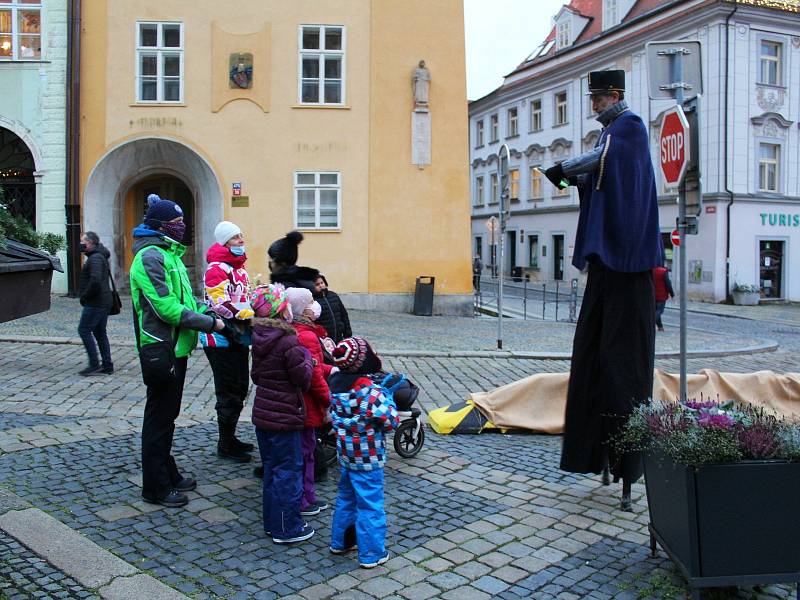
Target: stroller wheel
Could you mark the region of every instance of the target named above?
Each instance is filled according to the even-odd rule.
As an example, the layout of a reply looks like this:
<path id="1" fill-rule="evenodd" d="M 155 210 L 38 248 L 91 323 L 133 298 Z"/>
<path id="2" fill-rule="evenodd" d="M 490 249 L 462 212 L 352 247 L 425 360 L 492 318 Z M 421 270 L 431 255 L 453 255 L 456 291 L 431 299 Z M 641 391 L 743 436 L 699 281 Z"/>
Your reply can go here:
<path id="1" fill-rule="evenodd" d="M 417 419 L 409 419 L 402 422 L 397 429 L 394 436 L 394 447 L 397 454 L 404 458 L 411 458 L 417 455 L 423 446 L 425 437 L 424 426 L 420 422 L 418 431 L 415 437 L 415 431 L 417 424 Z"/>

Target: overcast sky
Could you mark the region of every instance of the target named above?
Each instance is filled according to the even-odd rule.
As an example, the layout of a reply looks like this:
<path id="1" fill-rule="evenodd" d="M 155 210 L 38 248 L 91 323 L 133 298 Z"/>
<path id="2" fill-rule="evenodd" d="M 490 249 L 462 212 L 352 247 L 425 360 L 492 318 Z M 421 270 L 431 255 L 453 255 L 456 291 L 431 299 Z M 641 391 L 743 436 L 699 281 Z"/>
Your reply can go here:
<path id="1" fill-rule="evenodd" d="M 502 82 L 503 78 L 528 56 L 547 36 L 552 26 L 552 18 L 568 0 L 464 0 L 466 47 L 467 95 L 469 100 L 480 98 L 498 87 Z"/>

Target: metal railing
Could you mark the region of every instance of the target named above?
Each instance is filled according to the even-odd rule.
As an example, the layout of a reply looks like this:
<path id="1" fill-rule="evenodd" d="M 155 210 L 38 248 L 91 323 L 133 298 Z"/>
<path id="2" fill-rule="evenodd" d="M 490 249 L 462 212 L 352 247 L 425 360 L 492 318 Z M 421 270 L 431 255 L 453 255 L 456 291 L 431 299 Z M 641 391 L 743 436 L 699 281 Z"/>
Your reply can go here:
<path id="1" fill-rule="evenodd" d="M 581 298 L 578 292 L 577 280 L 566 282 L 557 280 L 546 282 L 530 282 L 526 278 L 503 276 L 503 317 L 531 318 L 546 320 L 576 322 Z M 498 299 L 499 277 L 487 276 L 482 275 L 478 280 L 473 294 L 475 314 L 497 313 Z"/>

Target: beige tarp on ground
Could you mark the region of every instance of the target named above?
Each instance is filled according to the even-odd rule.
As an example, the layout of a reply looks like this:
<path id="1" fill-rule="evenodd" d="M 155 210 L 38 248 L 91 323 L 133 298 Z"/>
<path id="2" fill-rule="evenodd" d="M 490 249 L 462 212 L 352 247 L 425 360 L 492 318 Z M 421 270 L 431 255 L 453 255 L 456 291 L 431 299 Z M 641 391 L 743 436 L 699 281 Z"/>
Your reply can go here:
<path id="1" fill-rule="evenodd" d="M 500 428 L 523 429 L 554 434 L 562 432 L 569 373 L 549 373 L 534 375 L 487 392 L 470 393 L 471 398 L 487 418 Z M 761 405 L 782 415 L 800 417 L 800 373 L 779 374 L 769 371 L 762 371 L 751 373 L 722 373 L 705 369 L 688 376 L 687 389 L 690 398 L 707 398 L 725 401 L 730 399 Z M 679 376 L 655 369 L 653 398 L 665 400 L 675 400 L 679 394 Z"/>

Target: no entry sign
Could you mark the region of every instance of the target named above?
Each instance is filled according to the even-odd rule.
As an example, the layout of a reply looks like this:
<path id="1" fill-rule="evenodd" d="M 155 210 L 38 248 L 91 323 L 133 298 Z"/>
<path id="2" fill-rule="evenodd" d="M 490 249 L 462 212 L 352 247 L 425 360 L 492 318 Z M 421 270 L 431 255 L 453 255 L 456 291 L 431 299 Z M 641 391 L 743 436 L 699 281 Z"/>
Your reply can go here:
<path id="1" fill-rule="evenodd" d="M 680 246 L 680 234 L 678 230 L 676 228 L 671 234 L 671 241 L 673 246 Z"/>
<path id="2" fill-rule="evenodd" d="M 667 186 L 673 188 L 678 187 L 682 181 L 689 161 L 689 126 L 681 106 L 677 105 L 667 110 L 663 117 L 660 136 L 660 166 Z"/>

